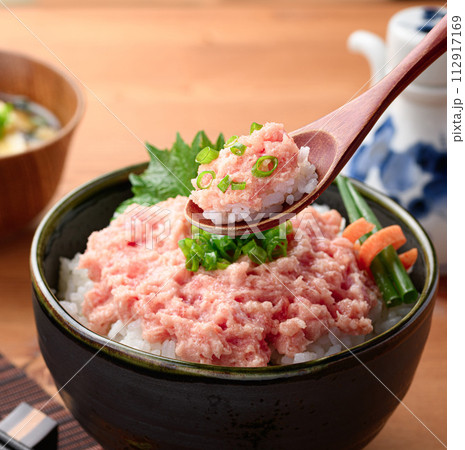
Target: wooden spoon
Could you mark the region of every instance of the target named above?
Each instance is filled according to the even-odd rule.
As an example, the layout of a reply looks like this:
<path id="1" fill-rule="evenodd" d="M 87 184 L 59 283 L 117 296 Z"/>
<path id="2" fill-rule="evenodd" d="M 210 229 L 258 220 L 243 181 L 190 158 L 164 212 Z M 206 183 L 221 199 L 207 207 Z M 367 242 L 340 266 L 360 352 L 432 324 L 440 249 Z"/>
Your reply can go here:
<path id="1" fill-rule="evenodd" d="M 447 46 L 446 37 L 447 16 L 445 16 L 408 55 L 388 74 L 379 82 L 363 94 L 331 113 L 318 120 L 290 133 L 299 148 L 305 145 L 310 147 L 309 159 L 316 169 L 319 183 L 314 191 L 293 204 L 283 206 L 283 211 L 255 223 L 239 222 L 232 224 L 217 225 L 202 216 L 202 209 L 190 199 L 185 212 L 187 218 L 193 225 L 215 234 L 241 235 L 269 229 L 289 219 L 316 200 L 341 171 L 385 110 L 398 95 L 421 73 L 446 51 Z"/>

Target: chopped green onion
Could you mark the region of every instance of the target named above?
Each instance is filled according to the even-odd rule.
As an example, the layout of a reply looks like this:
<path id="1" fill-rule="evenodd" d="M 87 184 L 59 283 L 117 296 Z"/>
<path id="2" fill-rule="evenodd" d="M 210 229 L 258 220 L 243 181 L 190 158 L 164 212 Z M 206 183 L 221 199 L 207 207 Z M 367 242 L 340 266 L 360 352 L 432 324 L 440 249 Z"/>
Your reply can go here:
<path id="1" fill-rule="evenodd" d="M 217 261 L 217 269 L 222 270 L 226 269 L 231 263 L 229 261 L 222 259 Z"/>
<path id="2" fill-rule="evenodd" d="M 208 233 L 203 230 L 194 226 L 192 226 L 192 236 L 194 240 L 200 241 L 199 243 L 204 245 L 207 244 L 208 246 L 210 236 L 209 233 Z"/>
<path id="3" fill-rule="evenodd" d="M 250 127 L 250 134 L 251 134 L 255 131 L 261 130 L 260 129 L 264 126 L 255 122 L 253 122 Z"/>
<path id="4" fill-rule="evenodd" d="M 207 271 L 211 270 L 215 270 L 217 267 L 217 254 L 213 251 L 211 252 L 205 253 L 205 254 L 202 260 L 202 264 Z"/>
<path id="5" fill-rule="evenodd" d="M 186 262 L 186 269 L 194 272 L 198 271 L 200 265 L 200 261 L 198 257 L 194 256 L 191 256 Z"/>
<path id="6" fill-rule="evenodd" d="M 246 254 L 257 245 L 256 241 L 252 237 L 252 239 L 242 246 L 241 251 L 245 254 Z"/>
<path id="7" fill-rule="evenodd" d="M 250 260 L 257 264 L 272 261 L 282 256 L 287 256 L 287 235 L 293 230 L 289 221 L 264 232 L 264 239 L 258 239 L 256 235 L 252 234 L 235 238 L 227 236 L 211 234 L 192 225 L 192 238 L 186 238 L 177 242 L 186 259 L 186 269 L 192 271 L 197 271 L 201 265 L 207 271 L 227 268 L 232 263 L 236 261 L 243 255 L 248 256 Z"/>
<path id="8" fill-rule="evenodd" d="M 193 237 L 198 237 L 196 236 L 200 235 L 205 231 L 196 226 L 192 225 L 191 228 L 191 230 Z"/>
<path id="9" fill-rule="evenodd" d="M 259 265 L 262 264 L 267 261 L 267 253 L 262 247 L 258 246 L 255 246 L 248 254 L 249 258 L 254 262 Z"/>
<path id="10" fill-rule="evenodd" d="M 252 174 L 256 177 L 262 178 L 263 177 L 268 177 L 274 172 L 278 165 L 278 158 L 274 156 L 268 155 L 266 155 L 259 158 L 258 159 L 255 163 L 252 169 Z M 267 171 L 262 171 L 260 168 L 261 165 L 267 161 L 272 161 L 273 165 L 272 169 L 271 169 Z"/>
<path id="11" fill-rule="evenodd" d="M 261 264 L 267 261 L 267 251 L 258 245 L 255 239 L 252 240 L 242 247 L 242 252 L 248 256 L 254 263 Z"/>
<path id="12" fill-rule="evenodd" d="M 229 175 L 227 175 L 218 183 L 217 187 L 224 193 L 226 192 L 231 183 L 231 179 Z"/>
<path id="13" fill-rule="evenodd" d="M 243 144 L 239 143 L 235 143 L 230 147 L 230 151 L 234 154 L 238 156 L 242 156 L 247 148 L 247 146 Z"/>
<path id="14" fill-rule="evenodd" d="M 199 243 L 194 241 L 192 244 L 191 249 L 191 254 L 193 253 L 198 257 L 201 259 L 205 256 L 206 251 L 205 246 L 203 246 Z"/>
<path id="15" fill-rule="evenodd" d="M 227 147 L 231 145 L 238 140 L 238 136 L 234 135 L 228 139 L 225 144 L 225 147 Z"/>
<path id="16" fill-rule="evenodd" d="M 246 186 L 246 182 L 232 182 L 231 185 L 231 189 L 234 190 L 244 190 Z"/>
<path id="17" fill-rule="evenodd" d="M 205 237 L 209 238 L 210 234 L 204 230 L 193 225 L 192 224 L 191 230 L 193 237 L 194 238 Z"/>
<path id="18" fill-rule="evenodd" d="M 211 235 L 211 241 L 213 246 L 222 257 L 229 262 L 233 262 L 237 260 L 241 253 L 236 251 L 238 248 L 233 238 L 231 238 L 228 236 L 215 235 Z"/>
<path id="19" fill-rule="evenodd" d="M 266 242 L 266 251 L 269 261 L 276 259 L 280 257 L 287 256 L 287 246 L 288 242 L 286 238 L 280 239 L 275 237 Z"/>
<path id="20" fill-rule="evenodd" d="M 264 235 L 266 240 L 269 240 L 275 238 L 285 239 L 288 233 L 289 234 L 292 230 L 292 225 L 290 221 L 286 221 L 288 222 L 282 223 L 278 226 L 263 232 Z"/>
<path id="21" fill-rule="evenodd" d="M 288 221 L 274 228 L 267 230 L 263 233 L 265 238 L 264 247 L 267 253 L 268 259 L 271 261 L 279 257 L 283 256 L 287 256 L 287 244 L 288 246 L 287 236 L 292 230 L 292 224 Z"/>
<path id="22" fill-rule="evenodd" d="M 292 233 L 293 231 L 293 226 L 291 221 L 287 221 L 286 224 L 286 235 Z"/>
<path id="23" fill-rule="evenodd" d="M 205 147 L 198 153 L 195 159 L 195 162 L 202 164 L 208 164 L 219 157 L 219 151 L 216 150 L 209 147 Z"/>
<path id="24" fill-rule="evenodd" d="M 200 190 L 201 189 L 206 189 L 210 187 L 213 181 L 216 177 L 216 175 L 214 171 L 204 171 L 200 173 L 197 178 L 196 183 Z M 212 178 L 209 184 L 205 186 L 202 185 L 202 181 L 204 176 L 208 174 L 210 174 Z"/>
<path id="25" fill-rule="evenodd" d="M 249 234 L 245 234 L 239 237 L 236 241 L 237 241 L 237 245 L 241 248 L 244 246 L 253 239 L 255 235 L 250 233 Z"/>
<path id="26" fill-rule="evenodd" d="M 186 239 L 180 240 L 179 239 L 178 244 L 183 253 L 186 258 L 187 259 L 188 259 L 191 252 L 191 248 L 193 241 L 194 243 L 193 239 L 187 238 Z"/>

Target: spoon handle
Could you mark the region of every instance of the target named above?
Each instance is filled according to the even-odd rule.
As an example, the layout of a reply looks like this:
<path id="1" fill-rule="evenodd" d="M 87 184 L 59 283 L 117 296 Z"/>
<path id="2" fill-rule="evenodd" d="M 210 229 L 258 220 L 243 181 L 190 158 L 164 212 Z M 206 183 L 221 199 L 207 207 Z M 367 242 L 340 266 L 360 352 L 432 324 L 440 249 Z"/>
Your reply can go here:
<path id="1" fill-rule="evenodd" d="M 447 50 L 447 16 L 444 16 L 441 20 L 424 38 L 396 67 L 374 86 L 359 96 L 328 115 L 294 132 L 295 138 L 304 137 L 311 130 L 327 131 L 335 138 L 337 148 L 334 160 L 334 167 L 338 173 L 348 161 L 385 110 L 400 93 L 423 71 Z"/>
<path id="2" fill-rule="evenodd" d="M 372 97 L 374 101 L 370 103 L 375 110 L 373 112 L 373 117 L 379 118 L 384 111 L 397 96 L 429 66 L 445 52 L 447 48 L 447 14 L 400 63 L 371 89 L 361 96 L 368 98 Z"/>

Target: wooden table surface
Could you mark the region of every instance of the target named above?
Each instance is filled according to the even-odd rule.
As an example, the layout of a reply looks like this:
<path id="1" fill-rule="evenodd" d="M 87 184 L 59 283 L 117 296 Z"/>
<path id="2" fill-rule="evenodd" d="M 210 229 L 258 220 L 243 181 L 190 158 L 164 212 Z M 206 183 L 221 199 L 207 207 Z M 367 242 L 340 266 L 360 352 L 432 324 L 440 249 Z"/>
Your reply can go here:
<path id="1" fill-rule="evenodd" d="M 188 141 L 201 128 L 214 138 L 221 131 L 228 135 L 244 133 L 251 122 L 281 121 L 290 131 L 331 111 L 365 88 L 369 75 L 368 64 L 362 56 L 351 54 L 346 47 L 346 41 L 351 31 L 362 28 L 384 35 L 388 19 L 398 10 L 418 3 L 401 1 L 341 2 L 242 2 L 200 1 L 198 6 L 192 1 L 175 6 L 107 8 L 16 7 L 10 13 L 0 5 L 0 44 L 2 48 L 29 53 L 60 66 L 62 62 L 81 81 L 87 97 L 87 111 L 73 142 L 61 183 L 52 203 L 75 187 L 100 174 L 147 159 L 142 142 L 148 141 L 159 147 L 170 146 L 178 130 Z M 446 441 L 446 280 L 442 278 L 429 338 L 413 384 L 403 402 L 411 412 L 401 405 L 368 449 L 441 449 Z M 0 351 L 52 394 L 57 391 L 39 353 L 31 305 L 28 262 L 28 255 L 35 223 L 0 243 Z"/>

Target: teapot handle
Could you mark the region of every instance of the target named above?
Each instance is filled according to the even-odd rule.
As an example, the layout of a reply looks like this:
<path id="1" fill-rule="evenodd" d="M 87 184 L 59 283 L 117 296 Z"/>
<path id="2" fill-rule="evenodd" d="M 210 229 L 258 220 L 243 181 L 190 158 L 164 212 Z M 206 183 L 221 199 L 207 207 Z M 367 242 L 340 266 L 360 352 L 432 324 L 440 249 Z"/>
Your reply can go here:
<path id="1" fill-rule="evenodd" d="M 385 59 L 386 61 L 386 47 L 384 41 L 377 35 L 368 31 L 361 30 L 357 30 L 350 35 L 347 42 L 348 49 L 355 53 L 359 53 L 366 57 L 369 63 L 371 74 L 370 84 L 373 85 L 382 79 L 386 74 Z"/>

